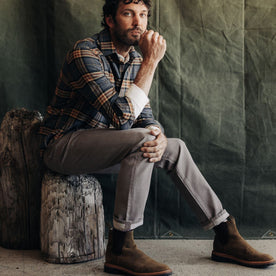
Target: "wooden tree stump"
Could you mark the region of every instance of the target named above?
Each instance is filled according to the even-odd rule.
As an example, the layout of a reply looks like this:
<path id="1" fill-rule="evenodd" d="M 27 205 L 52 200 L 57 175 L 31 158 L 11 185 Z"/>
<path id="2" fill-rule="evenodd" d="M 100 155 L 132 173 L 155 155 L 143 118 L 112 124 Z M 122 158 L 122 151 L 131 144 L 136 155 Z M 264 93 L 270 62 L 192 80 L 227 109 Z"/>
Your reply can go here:
<path id="1" fill-rule="evenodd" d="M 7 248 L 14 249 L 28 249 L 39 248 L 40 193 L 41 189 L 42 168 L 39 153 L 40 140 L 37 132 L 42 120 L 42 117 L 39 112 L 28 111 L 24 109 L 16 109 L 7 112 L 2 122 L 0 132 L 0 245 Z"/>
<path id="2" fill-rule="evenodd" d="M 41 249 L 44 259 L 49 262 L 56 263 L 73 263 L 91 260 L 99 258 L 104 255 L 104 212 L 102 202 L 102 191 L 99 182 L 91 175 L 67 176 L 58 174 L 51 172 L 47 172 L 44 176 L 42 183 L 41 228 Z"/>

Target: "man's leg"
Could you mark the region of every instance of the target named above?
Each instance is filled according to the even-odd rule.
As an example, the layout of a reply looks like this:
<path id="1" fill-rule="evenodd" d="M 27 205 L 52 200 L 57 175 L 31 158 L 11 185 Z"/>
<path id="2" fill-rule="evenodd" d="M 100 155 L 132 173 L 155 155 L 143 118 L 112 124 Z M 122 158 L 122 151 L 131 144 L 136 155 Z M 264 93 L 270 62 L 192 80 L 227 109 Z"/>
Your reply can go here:
<path id="1" fill-rule="evenodd" d="M 65 174 L 70 174 L 93 173 L 101 171 L 114 165 L 120 162 L 120 169 L 117 182 L 113 223 L 114 228 L 110 233 L 106 253 L 105 271 L 112 273 L 127 273 L 130 275 L 137 275 L 137 273 L 145 276 L 152 275 L 166 276 L 171 275 L 171 271 L 169 267 L 153 260 L 137 248 L 133 239 L 133 229 L 143 224 L 143 215 L 150 185 L 152 171 L 154 164 L 147 161 L 142 155 L 140 149 L 145 142 L 155 139 L 155 136 L 150 135 L 150 131 L 146 129 L 132 129 L 130 130 L 82 130 L 71 133 L 65 136 L 56 142 L 50 144 L 44 155 L 45 164 L 52 170 Z"/>
<path id="2" fill-rule="evenodd" d="M 124 130 L 106 129 L 83 129 L 69 133 L 56 141 L 50 142 L 44 154 L 44 162 L 49 168 L 63 174 L 73 174 L 92 173 L 104 170 L 118 164 L 126 157 L 133 152 L 138 151 L 140 146 L 146 141 L 154 139 L 149 130 L 141 128 Z"/>
<path id="3" fill-rule="evenodd" d="M 178 187 L 181 193 L 186 199 L 197 216 L 200 222 L 205 229 L 209 229 L 213 228 L 216 234 L 214 242 L 214 246 L 211 258 L 217 261 L 232 262 L 247 266 L 256 267 L 266 267 L 275 264 L 275 260 L 272 256 L 258 252 L 253 248 L 242 238 L 237 229 L 234 218 L 224 210 L 220 201 L 199 171 L 183 141 L 179 139 L 168 139 L 168 146 L 160 162 L 157 163 L 156 166 L 166 169 Z"/>
<path id="4" fill-rule="evenodd" d="M 160 162 L 156 163 L 156 167 L 165 169 L 169 174 L 180 191 L 181 194 L 186 200 L 194 212 L 204 229 L 208 230 L 226 220 L 229 215 L 223 208 L 221 203 L 217 196 L 205 179 L 194 162 L 185 144 L 182 140 L 174 138 L 169 138 L 167 147 Z"/>

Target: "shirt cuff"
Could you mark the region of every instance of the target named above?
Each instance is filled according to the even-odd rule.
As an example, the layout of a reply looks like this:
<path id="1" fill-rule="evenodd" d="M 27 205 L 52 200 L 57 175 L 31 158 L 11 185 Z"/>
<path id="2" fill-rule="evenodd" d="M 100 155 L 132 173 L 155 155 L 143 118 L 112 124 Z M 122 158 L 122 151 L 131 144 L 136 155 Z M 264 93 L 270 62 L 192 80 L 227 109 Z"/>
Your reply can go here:
<path id="1" fill-rule="evenodd" d="M 161 128 L 155 125 L 150 125 L 145 127 L 148 129 L 153 130 L 161 130 Z"/>
<path id="2" fill-rule="evenodd" d="M 129 98 L 131 100 L 134 110 L 135 119 L 139 116 L 142 111 L 147 103 L 149 102 L 149 98 L 148 98 L 143 90 L 134 84 L 132 84 L 130 88 L 126 91 L 125 96 Z"/>

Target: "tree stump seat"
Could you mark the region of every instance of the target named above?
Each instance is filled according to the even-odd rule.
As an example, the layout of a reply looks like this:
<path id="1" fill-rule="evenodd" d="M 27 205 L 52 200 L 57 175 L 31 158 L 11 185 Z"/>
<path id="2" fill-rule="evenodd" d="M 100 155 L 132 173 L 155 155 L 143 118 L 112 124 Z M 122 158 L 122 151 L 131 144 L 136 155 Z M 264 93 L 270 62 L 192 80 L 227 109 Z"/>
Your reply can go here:
<path id="1" fill-rule="evenodd" d="M 73 263 L 86 261 L 101 258 L 104 254 L 104 212 L 102 202 L 102 192 L 100 184 L 94 176 L 90 175 L 63 175 L 48 171 L 46 172 L 42 181 L 41 212 L 41 251 L 45 260 L 52 263 Z"/>

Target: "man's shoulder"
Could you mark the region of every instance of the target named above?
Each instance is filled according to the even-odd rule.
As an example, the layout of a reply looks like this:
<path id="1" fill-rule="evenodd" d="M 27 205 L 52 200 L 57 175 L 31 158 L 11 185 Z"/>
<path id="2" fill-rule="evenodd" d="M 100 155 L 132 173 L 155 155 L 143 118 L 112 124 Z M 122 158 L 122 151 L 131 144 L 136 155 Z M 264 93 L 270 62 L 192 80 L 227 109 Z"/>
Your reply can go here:
<path id="1" fill-rule="evenodd" d="M 100 55 L 108 55 L 112 44 L 110 35 L 108 31 L 108 30 L 105 29 L 100 32 L 95 34 L 91 37 L 86 38 L 78 41 L 74 44 L 72 51 L 79 50 L 88 50 L 94 54 L 99 56 Z"/>
<path id="2" fill-rule="evenodd" d="M 85 50 L 89 50 L 98 49 L 97 39 L 94 35 L 93 37 L 90 37 L 79 40 L 74 44 L 73 49 L 74 50 L 81 49 Z"/>
<path id="3" fill-rule="evenodd" d="M 94 35 L 93 37 L 90 37 L 80 40 L 79 39 L 67 53 L 65 59 L 68 64 L 72 63 L 73 60 L 81 58 L 89 57 L 93 57 L 100 60 L 103 54 L 99 48 L 98 46 L 97 39 Z"/>

